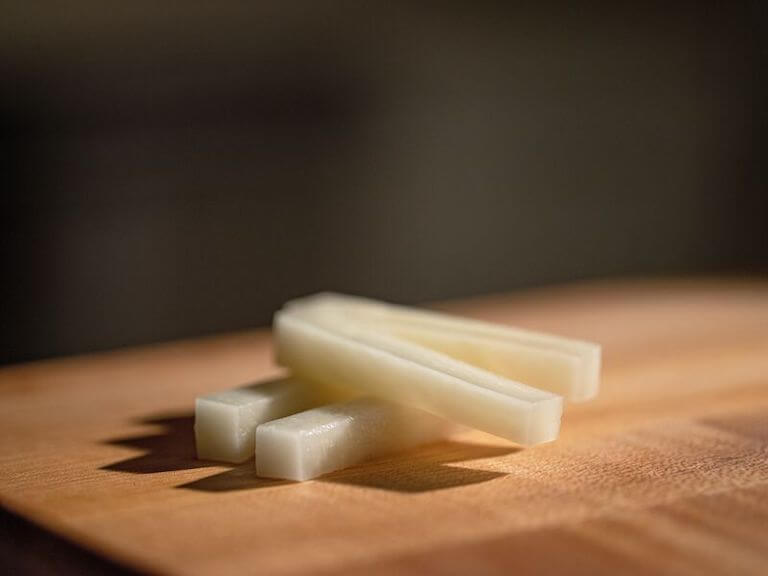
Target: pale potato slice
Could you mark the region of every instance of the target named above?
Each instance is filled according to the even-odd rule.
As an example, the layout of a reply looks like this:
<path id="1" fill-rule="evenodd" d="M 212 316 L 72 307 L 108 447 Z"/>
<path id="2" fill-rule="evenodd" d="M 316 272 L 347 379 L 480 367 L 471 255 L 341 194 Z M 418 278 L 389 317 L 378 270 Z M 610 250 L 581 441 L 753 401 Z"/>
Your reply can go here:
<path id="1" fill-rule="evenodd" d="M 314 309 L 337 315 L 346 321 L 364 324 L 374 330 L 405 339 L 508 378 L 559 394 L 574 402 L 589 400 L 597 395 L 599 389 L 601 348 L 595 343 L 459 317 L 423 309 L 405 307 L 352 296 L 330 293 L 323 293 L 289 302 L 284 307 L 288 310 Z"/>
<path id="2" fill-rule="evenodd" d="M 298 376 L 333 387 L 339 387 L 420 409 L 455 422 L 479 429 L 525 445 L 551 441 L 558 435 L 562 410 L 562 398 L 554 394 L 502 377 L 390 334 L 378 331 L 375 326 L 348 317 L 333 306 L 287 306 L 276 314 L 274 327 L 277 362 L 290 368 Z"/>
<path id="3" fill-rule="evenodd" d="M 454 426 L 444 420 L 422 411 L 368 398 L 360 398 L 348 402 L 319 407 L 259 425 L 256 431 L 256 469 L 259 476 L 302 481 L 358 464 L 367 460 L 444 439 L 454 430 Z"/>

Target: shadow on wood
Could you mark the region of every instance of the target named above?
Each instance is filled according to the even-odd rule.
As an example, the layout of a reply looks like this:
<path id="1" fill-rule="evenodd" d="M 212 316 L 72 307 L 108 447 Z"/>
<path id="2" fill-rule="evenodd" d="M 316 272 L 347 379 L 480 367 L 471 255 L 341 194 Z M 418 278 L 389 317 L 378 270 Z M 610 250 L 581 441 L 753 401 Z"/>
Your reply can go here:
<path id="1" fill-rule="evenodd" d="M 321 477 L 318 481 L 329 482 L 402 492 L 423 492 L 481 483 L 504 476 L 501 472 L 464 467 L 454 464 L 485 458 L 497 457 L 515 452 L 520 449 L 509 445 L 472 444 L 454 441 L 447 441 L 371 462 Z M 226 465 L 218 462 L 205 461 L 196 459 L 194 440 L 194 414 L 141 418 L 140 423 L 163 426 L 164 431 L 146 435 L 108 440 L 107 444 L 124 446 L 144 450 L 144 454 L 104 466 L 103 470 L 139 474 L 149 474 Z M 176 486 L 176 488 L 209 492 L 222 492 L 292 485 L 289 481 L 260 478 L 255 473 L 253 459 L 226 471 Z"/>
<path id="2" fill-rule="evenodd" d="M 139 576 L 139 573 L 113 559 L 102 556 L 50 531 L 44 527 L 0 506 L 0 574 L 15 574 L 31 576 L 44 576 L 52 574 L 59 576 Z"/>
<path id="3" fill-rule="evenodd" d="M 225 492 L 243 490 L 249 490 L 279 486 L 287 486 L 295 483 L 289 481 L 264 478 L 256 476 L 253 459 L 245 463 L 237 466 L 227 471 L 209 476 L 177 486 L 177 488 L 208 492 Z"/>
<path id="4" fill-rule="evenodd" d="M 475 460 L 502 456 L 521 450 L 513 446 L 476 444 L 453 441 L 446 441 L 419 449 L 330 474 L 321 478 L 322 481 L 353 485 L 370 488 L 416 493 L 450 488 L 480 483 L 506 476 L 506 473 L 479 469 L 448 464 L 462 463 Z"/>
<path id="5" fill-rule="evenodd" d="M 147 474 L 214 466 L 214 463 L 196 459 L 194 439 L 194 414 L 188 414 L 169 416 L 155 417 L 138 420 L 143 424 L 160 426 L 164 429 L 157 433 L 109 440 L 105 442 L 111 445 L 124 446 L 145 451 L 142 455 L 119 461 L 103 467 L 100 469 L 139 474 Z"/>

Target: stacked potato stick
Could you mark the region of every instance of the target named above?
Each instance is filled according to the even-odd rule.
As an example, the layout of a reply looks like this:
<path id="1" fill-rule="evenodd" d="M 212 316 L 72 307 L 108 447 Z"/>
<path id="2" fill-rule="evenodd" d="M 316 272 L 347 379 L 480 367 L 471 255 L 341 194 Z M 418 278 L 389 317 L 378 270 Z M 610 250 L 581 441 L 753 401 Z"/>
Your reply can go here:
<path id="1" fill-rule="evenodd" d="M 564 400 L 585 401 L 598 394 L 601 350 L 597 344 L 353 297 L 324 293 L 287 303 L 275 316 L 274 329 L 276 361 L 292 371 L 288 378 L 222 392 L 197 399 L 195 431 L 199 458 L 241 463 L 255 455 L 257 475 L 302 481 L 385 454 L 446 438 L 460 425 L 481 429 L 525 446 L 557 439 Z"/>

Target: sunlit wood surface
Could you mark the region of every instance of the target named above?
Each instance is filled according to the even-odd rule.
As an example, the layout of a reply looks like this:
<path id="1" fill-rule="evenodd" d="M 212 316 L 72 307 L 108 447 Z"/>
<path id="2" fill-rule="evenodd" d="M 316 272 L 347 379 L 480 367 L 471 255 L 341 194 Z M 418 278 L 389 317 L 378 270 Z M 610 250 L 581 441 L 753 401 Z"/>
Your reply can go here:
<path id="1" fill-rule="evenodd" d="M 558 442 L 524 450 L 483 433 L 467 432 L 448 442 L 299 484 L 256 478 L 252 462 L 238 467 L 213 465 L 194 459 L 192 405 L 196 395 L 275 376 L 268 332 L 257 331 L 7 367 L 0 371 L 0 504 L 85 548 L 139 570 L 171 574 L 533 574 L 765 574 L 768 567 L 768 283 L 754 280 L 686 280 L 586 284 L 441 304 L 439 308 L 465 315 L 591 339 L 604 344 L 602 391 L 597 401 L 568 407 Z"/>

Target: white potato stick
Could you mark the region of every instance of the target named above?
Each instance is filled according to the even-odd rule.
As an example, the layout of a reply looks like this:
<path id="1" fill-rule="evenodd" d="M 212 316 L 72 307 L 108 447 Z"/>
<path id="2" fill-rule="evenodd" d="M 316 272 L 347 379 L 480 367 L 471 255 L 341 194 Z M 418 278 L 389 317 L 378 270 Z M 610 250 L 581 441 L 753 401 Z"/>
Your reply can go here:
<path id="1" fill-rule="evenodd" d="M 267 421 L 286 416 L 315 406 L 328 399 L 320 388 L 291 378 L 281 379 L 228 390 L 197 398 L 195 408 L 195 434 L 197 454 L 198 458 L 236 463 L 242 462 L 252 457 L 254 453 L 254 436 L 257 425 Z"/>
<path id="2" fill-rule="evenodd" d="M 345 403 L 322 406 L 259 425 L 256 431 L 256 468 L 258 476 L 303 481 L 384 455 L 444 439 L 454 430 L 454 426 L 444 420 L 422 411 L 368 398 L 358 398 Z"/>
<path id="3" fill-rule="evenodd" d="M 437 351 L 511 379 L 553 392 L 575 402 L 588 400 L 597 395 L 599 387 L 601 355 L 601 347 L 595 343 L 464 318 L 427 310 L 394 305 L 358 297 L 329 293 L 322 293 L 316 295 L 288 302 L 284 308 L 296 310 L 310 308 L 339 316 L 348 322 L 357 322 Z"/>
<path id="4" fill-rule="evenodd" d="M 368 323 L 351 320 L 332 306 L 290 305 L 276 314 L 274 330 L 278 363 L 290 367 L 295 375 L 332 387 L 336 386 L 423 410 L 444 418 L 500 436 L 524 445 L 553 441 L 558 435 L 562 410 L 562 398 L 552 393 L 511 380 L 380 330 Z"/>

